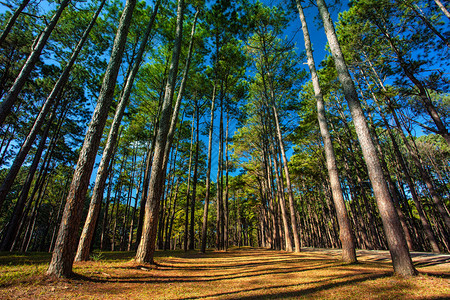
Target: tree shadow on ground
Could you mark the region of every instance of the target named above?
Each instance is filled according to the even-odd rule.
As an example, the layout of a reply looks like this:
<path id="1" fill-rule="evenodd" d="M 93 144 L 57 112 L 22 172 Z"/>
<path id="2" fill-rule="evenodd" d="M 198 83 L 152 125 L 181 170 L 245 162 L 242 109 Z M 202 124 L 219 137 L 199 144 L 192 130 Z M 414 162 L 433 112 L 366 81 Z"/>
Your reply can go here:
<path id="1" fill-rule="evenodd" d="M 237 298 L 242 299 L 276 299 L 289 298 L 303 296 L 325 290 L 340 287 L 346 285 L 350 285 L 364 282 L 365 281 L 377 279 L 389 276 L 392 274 L 386 271 L 386 273 L 376 274 L 365 273 L 362 278 L 356 278 L 344 281 L 334 282 L 335 280 L 345 278 L 351 278 L 355 276 L 334 277 L 326 280 L 318 281 L 312 281 L 301 285 L 306 286 L 310 284 L 315 284 L 320 283 L 320 286 L 309 288 L 302 288 L 299 284 L 289 285 L 281 285 L 268 288 L 266 287 L 262 287 L 240 290 L 233 292 L 218 293 L 205 295 L 198 297 L 193 297 L 181 299 L 179 300 L 196 299 L 206 298 L 210 297 L 213 298 L 221 296 L 228 296 L 232 294 L 239 294 L 249 292 L 261 291 L 256 295 L 243 296 L 241 295 Z M 296 291 L 268 293 L 267 289 L 285 289 L 287 288 L 297 288 Z M 361 274 L 355 275 L 360 276 Z"/>

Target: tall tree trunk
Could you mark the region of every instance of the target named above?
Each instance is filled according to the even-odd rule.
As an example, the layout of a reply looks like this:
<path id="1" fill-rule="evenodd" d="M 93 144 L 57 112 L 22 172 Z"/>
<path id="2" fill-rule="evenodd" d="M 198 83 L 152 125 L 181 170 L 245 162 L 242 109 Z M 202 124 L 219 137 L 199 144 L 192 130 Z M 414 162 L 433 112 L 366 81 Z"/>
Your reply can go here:
<path id="1" fill-rule="evenodd" d="M 26 179 L 21 192 L 17 201 L 12 215 L 6 227 L 6 232 L 3 237 L 0 249 L 2 251 L 6 251 L 10 250 L 12 244 L 18 228 L 18 225 L 23 215 L 23 211 L 30 188 L 42 154 L 43 153 L 50 128 L 55 117 L 55 112 L 53 112 L 43 133 L 34 157 L 33 161 L 31 165 Z"/>
<path id="2" fill-rule="evenodd" d="M 127 0 L 119 25 L 114 42 L 110 60 L 103 81 L 102 87 L 97 101 L 97 105 L 94 111 L 77 164 L 67 200 L 63 216 L 51 262 L 47 271 L 47 275 L 58 277 L 66 277 L 72 275 L 72 267 L 78 240 L 78 229 L 81 217 L 81 211 L 86 194 L 95 159 L 113 97 L 117 77 L 122 59 L 129 27 L 136 2 L 136 0 Z"/>
<path id="3" fill-rule="evenodd" d="M 309 33 L 303 9 L 301 5 L 300 0 L 296 0 L 299 16 L 301 21 L 307 57 L 308 65 L 310 71 L 317 104 L 318 119 L 320 132 L 324 143 L 324 148 L 326 159 L 327 167 L 333 199 L 340 230 L 339 232 L 340 240 L 342 244 L 342 260 L 347 263 L 353 263 L 357 261 L 356 254 L 354 236 L 346 208 L 339 177 L 336 160 L 330 133 L 328 129 L 322 92 L 320 86 L 319 79 L 316 70 Z"/>
<path id="4" fill-rule="evenodd" d="M 339 79 L 343 87 L 344 94 L 350 109 L 358 138 L 359 139 L 368 170 L 374 193 L 383 223 L 383 225 L 387 239 L 395 273 L 406 276 L 410 276 L 416 274 L 407 246 L 405 238 L 393 204 L 390 195 L 376 151 L 370 136 L 368 127 L 357 94 L 355 87 L 347 68 L 335 31 L 332 21 L 324 0 L 316 0 L 324 26 L 325 31 L 334 60 Z"/>
<path id="5" fill-rule="evenodd" d="M 11 30 L 15 23 L 15 22 L 23 10 L 28 4 L 30 0 L 23 0 L 21 4 L 19 6 L 14 12 L 8 21 L 8 22 L 0 37 L 0 47 L 5 42 L 6 38 Z"/>
<path id="6" fill-rule="evenodd" d="M 207 161 L 206 182 L 206 191 L 204 203 L 203 218 L 202 228 L 201 245 L 201 252 L 204 253 L 206 252 L 207 227 L 208 217 L 208 210 L 210 194 L 210 188 L 211 182 L 210 177 L 211 171 L 212 145 L 213 133 L 214 125 L 213 127 L 214 121 L 215 100 L 216 96 L 216 84 L 214 83 L 212 99 L 211 104 L 211 112 L 209 132 L 208 155 Z"/>
<path id="7" fill-rule="evenodd" d="M 136 192 L 135 201 L 133 207 L 131 218 L 131 222 L 129 230 L 129 236 L 127 248 L 127 252 L 132 250 L 133 239 L 133 235 L 135 220 L 136 212 L 138 205 L 139 193 L 140 195 L 141 190 L 141 186 L 143 178 L 144 165 L 145 164 L 141 162 L 141 169 L 139 172 L 139 181 Z"/>
<path id="8" fill-rule="evenodd" d="M 50 245 L 48 251 L 50 254 L 53 250 L 54 244 L 56 239 L 57 229 L 58 231 L 58 226 L 60 222 L 60 218 L 63 211 L 64 205 L 65 202 L 64 202 L 66 195 L 67 197 L 66 192 L 69 182 L 69 180 L 67 179 L 62 190 L 63 191 L 61 194 L 59 207 L 55 223 L 52 236 L 50 241 Z"/>
<path id="9" fill-rule="evenodd" d="M 109 176 L 108 188 L 107 191 L 106 202 L 104 208 L 103 219 L 102 224 L 102 228 L 100 240 L 100 250 L 104 250 L 105 246 L 106 237 L 108 229 L 108 213 L 110 200 L 111 192 L 113 185 L 113 169 L 115 154 L 117 147 L 116 147 L 111 160 L 108 172 Z"/>
<path id="10" fill-rule="evenodd" d="M 279 201 L 278 200 L 281 211 L 281 217 L 285 238 L 285 250 L 289 252 L 293 252 L 292 246 L 292 242 L 290 237 L 288 221 L 286 210 L 285 196 L 283 190 L 284 186 L 283 185 L 282 179 L 280 179 L 280 175 L 279 170 L 282 168 L 278 166 L 278 156 L 273 145 L 273 140 L 272 138 L 270 143 L 272 155 L 271 155 L 273 163 L 273 167 L 276 178 L 277 187 L 276 189 Z"/>
<path id="11" fill-rule="evenodd" d="M 277 133 L 278 141 L 280 149 L 280 153 L 283 161 L 283 167 L 285 175 L 286 184 L 289 202 L 289 207 L 291 223 L 292 230 L 294 238 L 295 252 L 301 252 L 300 239 L 298 232 L 298 227 L 295 214 L 295 206 L 294 199 L 288 166 L 288 163 L 285 151 L 279 122 L 278 117 L 278 113 L 276 108 L 274 104 L 272 104 L 272 107 L 275 124 L 275 128 Z"/>
<path id="12" fill-rule="evenodd" d="M 191 124 L 191 138 L 190 142 L 189 159 L 187 178 L 187 186 L 186 197 L 185 214 L 184 235 L 184 239 L 183 250 L 186 251 L 188 250 L 189 230 L 189 210 L 191 198 L 190 189 L 191 177 L 192 157 L 193 153 L 194 131 L 195 125 L 194 127 L 195 118 L 193 118 Z"/>
<path id="13" fill-rule="evenodd" d="M 43 31 L 36 39 L 36 40 L 33 44 L 33 48 L 21 70 L 19 74 L 15 80 L 12 86 L 3 100 L 0 104 L 0 126 L 4 124 L 6 118 L 9 114 L 13 106 L 17 100 L 20 93 L 28 78 L 39 58 L 43 49 L 44 48 L 51 33 L 55 27 L 63 11 L 69 4 L 71 0 L 63 0 L 60 4 L 58 9 L 51 20 Z"/>
<path id="14" fill-rule="evenodd" d="M 97 10 L 88 26 L 84 32 L 70 58 L 68 62 L 49 95 L 41 109 L 34 123 L 13 162 L 8 172 L 8 174 L 0 187 L 0 211 L 4 200 L 9 192 L 15 179 L 33 144 L 38 133 L 46 119 L 47 115 L 51 108 L 57 107 L 61 98 L 62 92 L 68 80 L 71 69 L 74 64 L 88 37 L 91 30 L 95 24 L 96 20 L 102 9 L 106 0 L 103 0 Z"/>
<path id="15" fill-rule="evenodd" d="M 132 68 L 127 78 L 126 83 L 113 120 L 97 173 L 97 175 L 88 212 L 78 246 L 77 253 L 75 257 L 75 261 L 85 261 L 89 259 L 89 254 L 93 237 L 95 232 L 95 227 L 100 209 L 100 205 L 103 200 L 103 195 L 108 174 L 107 170 L 116 144 L 118 143 L 119 129 L 122 119 L 124 113 L 129 101 L 135 77 L 139 69 L 147 44 L 158 10 L 160 1 L 155 4 L 152 15 L 147 27 Z"/>
<path id="16" fill-rule="evenodd" d="M 199 110 L 198 99 L 195 99 L 195 103 L 196 125 L 196 144 L 195 149 L 194 166 L 193 181 L 192 185 L 193 185 L 191 201 L 191 211 L 189 235 L 190 236 L 189 247 L 190 251 L 195 249 L 195 234 L 194 230 L 195 224 L 195 210 L 196 194 L 198 179 L 198 174 L 199 152 L 199 119 L 200 115 L 199 114 Z"/>
<path id="17" fill-rule="evenodd" d="M 225 146 L 225 174 L 226 172 L 225 179 L 225 186 L 224 209 L 224 250 L 228 250 L 229 242 L 229 186 L 229 166 L 228 145 L 229 123 L 229 110 L 227 106 L 226 117 L 226 123 Z"/>
<path id="18" fill-rule="evenodd" d="M 222 84 L 220 100 L 220 114 L 219 121 L 220 119 L 219 130 L 219 139 L 218 160 L 217 175 L 217 179 L 216 186 L 217 184 L 216 195 L 216 246 L 217 250 L 224 250 L 223 240 L 224 236 L 223 209 L 223 156 L 223 97 L 223 82 Z"/>
<path id="19" fill-rule="evenodd" d="M 158 126 L 158 130 L 155 147 L 155 152 L 153 158 L 148 197 L 145 209 L 145 215 L 141 240 L 137 250 L 135 261 L 142 263 L 153 263 L 153 257 L 155 249 L 160 200 L 164 189 L 165 173 L 165 164 L 167 164 L 166 153 L 166 144 L 170 128 L 170 121 L 172 113 L 172 101 L 175 88 L 182 38 L 182 31 L 184 11 L 184 0 L 179 0 L 177 11 L 177 22 L 174 46 L 168 80 L 166 86 L 164 100 L 162 105 L 161 118 Z"/>
<path id="20" fill-rule="evenodd" d="M 447 9 L 442 3 L 440 0 L 434 0 L 434 1 L 436 4 L 447 17 L 448 18 L 450 19 L 450 13 Z"/>

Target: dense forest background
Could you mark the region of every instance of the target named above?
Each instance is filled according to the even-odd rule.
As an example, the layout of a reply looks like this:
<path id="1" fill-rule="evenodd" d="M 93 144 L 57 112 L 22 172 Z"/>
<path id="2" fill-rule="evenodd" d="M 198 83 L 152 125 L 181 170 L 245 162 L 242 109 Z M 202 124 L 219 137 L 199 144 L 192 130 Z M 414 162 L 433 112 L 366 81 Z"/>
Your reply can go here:
<path id="1" fill-rule="evenodd" d="M 258 246 L 291 251 L 306 247 L 342 248 L 341 216 L 345 215 L 357 249 L 389 249 L 389 232 L 376 191 L 364 148 L 347 95 L 331 42 L 327 48 L 331 53 L 316 64 L 320 93 L 316 90 L 299 19 L 303 13 L 313 33 L 322 35 L 324 24 L 317 9 L 324 1 L 281 1 L 272 3 L 240 0 L 144 1 L 12 1 L 2 3 L 0 50 L 0 229 L 1 251 L 61 251 L 68 244 L 66 261 L 85 260 L 92 249 L 129 251 L 137 249 L 141 259 L 148 260 L 150 251 L 136 248 L 154 242 L 157 249 L 224 249 L 231 246 Z M 342 10 L 334 27 L 371 137 L 395 213 L 390 215 L 399 221 L 408 250 L 450 252 L 450 159 L 449 29 L 450 15 L 440 0 L 360 0 L 347 3 L 326 2 L 331 11 Z M 344 207 L 338 206 L 331 172 L 337 172 Z M 318 122 L 325 120 L 332 143 L 327 144 Z M 326 144 L 333 149 L 336 165 L 330 169 Z M 75 233 L 65 241 L 64 232 Z M 324 104 L 319 107 L 319 93 Z"/>

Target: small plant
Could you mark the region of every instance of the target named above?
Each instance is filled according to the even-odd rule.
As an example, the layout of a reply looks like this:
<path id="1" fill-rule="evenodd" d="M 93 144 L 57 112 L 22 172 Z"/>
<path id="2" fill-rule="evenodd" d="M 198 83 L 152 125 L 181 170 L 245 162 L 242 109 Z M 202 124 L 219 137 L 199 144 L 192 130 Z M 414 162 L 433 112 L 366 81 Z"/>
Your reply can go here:
<path id="1" fill-rule="evenodd" d="M 104 257 L 102 252 L 97 252 L 99 253 L 94 253 L 90 255 L 90 258 L 91 260 L 96 262 L 102 260 Z"/>

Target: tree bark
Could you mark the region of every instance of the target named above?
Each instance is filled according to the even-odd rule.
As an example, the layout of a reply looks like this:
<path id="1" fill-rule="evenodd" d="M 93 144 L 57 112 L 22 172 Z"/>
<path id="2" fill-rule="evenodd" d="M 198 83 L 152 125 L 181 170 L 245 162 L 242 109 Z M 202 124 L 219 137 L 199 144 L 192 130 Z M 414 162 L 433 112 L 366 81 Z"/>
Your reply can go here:
<path id="1" fill-rule="evenodd" d="M 114 42 L 110 60 L 103 81 L 97 104 L 92 117 L 78 161 L 70 188 L 63 216 L 51 262 L 47 271 L 47 275 L 58 277 L 66 277 L 72 275 L 72 267 L 78 240 L 78 229 L 81 217 L 81 211 L 86 195 L 90 178 L 109 110 L 112 101 L 118 73 L 121 63 L 125 46 L 128 31 L 136 0 L 127 0 L 119 25 Z"/>
<path id="2" fill-rule="evenodd" d="M 71 0 L 63 0 L 59 6 L 53 17 L 42 33 L 38 36 L 36 40 L 33 44 L 33 48 L 15 81 L 2 102 L 0 104 L 0 126 L 4 124 L 6 118 L 9 114 L 13 105 L 14 105 L 18 98 L 18 96 L 26 82 L 35 65 L 39 59 L 41 53 L 46 44 L 49 37 L 51 33 L 55 27 L 63 11 L 69 4 Z"/>
<path id="3" fill-rule="evenodd" d="M 310 71 L 317 104 L 318 119 L 320 132 L 324 143 L 324 148 L 328 173 L 332 194 L 340 231 L 339 235 L 342 246 L 342 260 L 347 263 L 353 263 L 357 261 L 356 255 L 354 235 L 351 226 L 344 199 L 340 182 L 336 160 L 330 133 L 328 129 L 323 98 L 318 76 L 316 70 L 309 33 L 303 9 L 299 0 L 296 1 L 302 26 L 308 65 Z"/>
<path id="4" fill-rule="evenodd" d="M 96 20 L 102 9 L 106 0 L 103 0 L 97 10 L 88 26 L 84 32 L 69 60 L 69 61 L 61 74 L 41 109 L 31 129 L 21 147 L 8 172 L 8 174 L 0 187 L 0 213 L 3 202 L 10 190 L 14 181 L 34 142 L 37 135 L 43 124 L 50 109 L 58 106 L 61 96 L 62 91 L 67 83 L 71 69 L 74 64 L 88 37 L 91 30 L 95 24 Z"/>
<path id="5" fill-rule="evenodd" d="M 206 193 L 204 202 L 203 219 L 202 225 L 201 248 L 201 252 L 204 253 L 206 252 L 207 225 L 208 219 L 208 210 L 210 194 L 210 188 L 211 182 L 210 177 L 211 171 L 212 145 L 213 133 L 214 125 L 213 127 L 214 121 L 215 100 L 216 96 L 216 84 L 214 83 L 212 99 L 211 104 L 211 112 L 209 132 L 208 154 L 208 158 L 206 176 Z"/>
<path id="6" fill-rule="evenodd" d="M 195 234 L 194 230 L 195 222 L 195 210 L 196 194 L 198 179 L 198 174 L 199 152 L 199 116 L 200 118 L 199 112 L 198 99 L 195 100 L 196 124 L 196 141 L 194 162 L 193 185 L 191 201 L 191 211 L 189 235 L 190 236 L 189 247 L 190 251 L 195 249 Z"/>
<path id="7" fill-rule="evenodd" d="M 88 260 L 92 241 L 95 231 L 95 227 L 100 209 L 100 205 L 103 200 L 103 195 L 108 175 L 108 167 L 115 147 L 118 142 L 119 130 L 122 118 L 129 101 L 133 84 L 141 63 L 154 22 L 155 21 L 160 1 L 155 4 L 152 15 L 147 27 L 132 68 L 127 78 L 126 83 L 115 114 L 99 166 L 88 213 L 79 242 L 75 261 L 84 261 Z"/>
<path id="8" fill-rule="evenodd" d="M 442 3 L 440 0 L 434 0 L 434 1 L 436 4 L 447 17 L 448 18 L 450 19 L 450 13 L 447 9 Z"/>
<path id="9" fill-rule="evenodd" d="M 23 0 L 21 4 L 19 6 L 14 12 L 8 22 L 0 37 L 0 45 L 4 45 L 3 44 L 5 41 L 7 36 L 11 30 L 14 25 L 15 21 L 16 21 L 20 14 L 23 10 L 28 4 L 30 0 Z"/>
<path id="10" fill-rule="evenodd" d="M 370 136 L 368 127 L 357 94 L 355 87 L 347 68 L 335 31 L 332 21 L 324 0 L 316 0 L 324 26 L 325 31 L 334 60 L 339 79 L 343 87 L 344 95 L 348 103 L 349 107 L 367 166 L 374 193 L 383 223 L 383 225 L 387 239 L 395 273 L 406 276 L 411 276 L 417 273 L 413 265 L 399 220 L 390 196 L 389 192 L 375 148 Z"/>
<path id="11" fill-rule="evenodd" d="M 177 11 L 177 22 L 174 46 L 167 84 L 166 84 L 164 100 L 162 105 L 161 118 L 158 126 L 158 130 L 155 147 L 155 152 L 153 158 L 148 197 L 145 209 L 145 215 L 141 240 L 137 250 L 135 260 L 140 263 L 153 263 L 153 257 L 155 248 L 160 200 L 164 189 L 165 173 L 165 165 L 168 159 L 165 158 L 167 138 L 169 133 L 172 105 L 172 101 L 175 88 L 182 38 L 182 31 L 184 11 L 184 0 L 179 0 Z"/>

